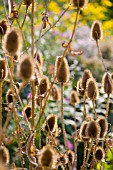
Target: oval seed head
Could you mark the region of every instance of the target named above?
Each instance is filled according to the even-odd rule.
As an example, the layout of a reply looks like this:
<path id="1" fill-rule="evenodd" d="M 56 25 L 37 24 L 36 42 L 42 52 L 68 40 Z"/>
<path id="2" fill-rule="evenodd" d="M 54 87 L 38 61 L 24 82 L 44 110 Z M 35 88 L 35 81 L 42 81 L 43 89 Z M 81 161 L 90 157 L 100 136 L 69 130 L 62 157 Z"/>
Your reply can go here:
<path id="1" fill-rule="evenodd" d="M 0 59 L 0 81 L 6 78 L 8 73 L 6 63 L 4 59 Z"/>
<path id="2" fill-rule="evenodd" d="M 99 91 L 95 80 L 91 78 L 89 79 L 88 79 L 86 87 L 87 97 L 91 99 L 92 100 L 96 100 L 99 94 Z"/>
<path id="3" fill-rule="evenodd" d="M 58 56 L 55 63 L 55 73 L 57 81 L 61 83 L 65 83 L 69 81 L 69 68 L 68 63 L 66 58 L 63 58 L 62 60 L 62 56 Z"/>
<path id="4" fill-rule="evenodd" d="M 87 0 L 73 0 L 74 7 L 78 8 L 82 8 L 86 6 L 87 2 Z"/>
<path id="5" fill-rule="evenodd" d="M 80 96 L 84 96 L 84 92 L 85 92 L 83 87 L 82 86 L 82 78 L 80 78 L 77 83 L 77 91 Z"/>
<path id="6" fill-rule="evenodd" d="M 35 51 L 34 57 L 37 61 L 40 66 L 44 65 L 43 64 L 43 60 L 42 55 L 38 50 L 36 53 Z"/>
<path id="7" fill-rule="evenodd" d="M 24 109 L 24 111 L 28 119 L 31 117 L 32 111 L 32 107 L 30 106 L 26 106 Z"/>
<path id="8" fill-rule="evenodd" d="M 100 21 L 97 21 L 97 20 L 93 22 L 91 29 L 91 37 L 92 39 L 97 41 L 98 40 L 102 39 L 103 36 L 102 29 Z"/>
<path id="9" fill-rule="evenodd" d="M 32 60 L 27 54 L 20 62 L 18 67 L 19 75 L 22 79 L 26 81 L 31 80 L 32 77 L 34 73 L 33 61 Z"/>
<path id="10" fill-rule="evenodd" d="M 100 134 L 100 138 L 102 138 L 106 135 L 108 127 L 108 123 L 106 118 L 103 116 L 102 116 L 98 118 L 97 121 L 100 126 L 101 131 Z"/>
<path id="11" fill-rule="evenodd" d="M 9 163 L 9 153 L 8 149 L 4 146 L 0 146 L 0 163 L 5 165 Z"/>
<path id="12" fill-rule="evenodd" d="M 82 141 L 85 141 L 89 140 L 89 137 L 87 137 L 85 131 L 86 133 L 86 128 L 88 124 L 88 122 L 86 121 L 84 121 L 81 126 L 80 129 L 80 137 Z"/>
<path id="13" fill-rule="evenodd" d="M 105 153 L 104 154 L 104 149 L 101 147 L 97 147 L 95 153 L 95 157 L 97 161 L 101 161 L 104 157 Z"/>
<path id="14" fill-rule="evenodd" d="M 60 93 L 58 88 L 55 84 L 52 86 L 51 95 L 53 99 L 53 100 L 57 101 L 60 100 Z"/>
<path id="15" fill-rule="evenodd" d="M 9 89 L 6 94 L 6 99 L 7 103 L 13 103 L 13 96 L 12 91 L 13 90 Z"/>
<path id="16" fill-rule="evenodd" d="M 0 35 L 3 36 L 6 34 L 8 27 L 7 22 L 4 20 L 3 19 L 0 23 Z"/>
<path id="17" fill-rule="evenodd" d="M 39 94 L 43 95 L 46 91 L 47 93 L 47 91 L 49 88 L 49 79 L 47 77 L 43 77 L 40 82 L 38 89 L 38 94 Z"/>
<path id="18" fill-rule="evenodd" d="M 23 0 L 24 5 L 29 6 L 31 5 L 32 1 L 33 0 Z"/>
<path id="19" fill-rule="evenodd" d="M 48 131 L 53 132 L 56 130 L 57 126 L 57 116 L 53 114 L 50 114 L 47 118 L 44 123 L 44 128 L 43 128 L 46 132 L 50 132 Z"/>
<path id="20" fill-rule="evenodd" d="M 105 93 L 109 94 L 112 93 L 113 89 L 113 85 L 110 73 L 105 73 L 102 79 L 102 83 L 104 88 Z"/>
<path id="21" fill-rule="evenodd" d="M 68 160 L 72 165 L 74 162 L 75 156 L 73 151 L 72 150 L 69 150 L 66 152 Z"/>
<path id="22" fill-rule="evenodd" d="M 42 152 L 41 150 L 41 155 L 39 157 L 39 163 L 41 166 L 46 168 L 47 167 L 51 168 L 53 166 L 55 157 L 55 152 L 52 147 L 52 146 L 45 145 L 47 146 L 43 147 Z"/>
<path id="23" fill-rule="evenodd" d="M 6 35 L 5 40 L 4 46 L 8 53 L 8 54 L 13 56 L 18 53 L 21 49 L 22 45 L 22 41 L 21 36 L 18 30 L 14 29 L 12 30 Z"/>
<path id="24" fill-rule="evenodd" d="M 86 89 L 86 85 L 89 78 L 93 78 L 92 73 L 91 74 L 90 70 L 86 69 L 83 74 L 82 78 L 81 82 L 82 80 L 82 86 L 85 90 Z"/>
<path id="25" fill-rule="evenodd" d="M 79 99 L 77 95 L 76 91 L 73 90 L 71 91 L 70 102 L 73 106 L 74 105 L 79 103 Z"/>
<path id="26" fill-rule="evenodd" d="M 86 136 L 87 136 L 91 138 L 95 138 L 99 137 L 100 133 L 100 128 L 99 124 L 95 121 L 93 121 L 95 120 L 91 121 L 87 124 L 86 131 L 85 130 Z"/>

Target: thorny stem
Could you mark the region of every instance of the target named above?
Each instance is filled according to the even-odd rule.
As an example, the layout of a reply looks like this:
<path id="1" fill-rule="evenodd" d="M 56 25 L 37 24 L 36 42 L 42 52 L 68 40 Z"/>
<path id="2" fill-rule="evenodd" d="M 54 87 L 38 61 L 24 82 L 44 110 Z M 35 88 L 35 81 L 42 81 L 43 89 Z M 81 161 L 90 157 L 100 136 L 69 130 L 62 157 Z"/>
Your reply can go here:
<path id="1" fill-rule="evenodd" d="M 83 118 L 85 121 L 86 117 L 86 92 L 85 92 L 83 97 L 83 101 L 84 109 L 83 114 L 84 118 Z"/>
<path id="2" fill-rule="evenodd" d="M 107 96 L 106 109 L 106 113 L 105 117 L 107 118 L 108 117 L 109 107 L 110 98 L 110 94 L 108 92 Z"/>
<path id="3" fill-rule="evenodd" d="M 0 81 L 0 132 L 2 129 L 2 81 Z"/>
<path id="4" fill-rule="evenodd" d="M 98 116 L 97 115 L 95 107 L 95 102 L 96 101 L 92 100 L 93 108 L 96 120 Z"/>
<path id="5" fill-rule="evenodd" d="M 85 163 L 86 157 L 87 146 L 87 142 L 84 142 L 84 156 L 83 165 Z"/>
<path id="6" fill-rule="evenodd" d="M 22 30 L 27 16 L 28 9 L 28 5 L 26 5 L 26 9 L 23 22 L 22 21 L 21 30 Z"/>

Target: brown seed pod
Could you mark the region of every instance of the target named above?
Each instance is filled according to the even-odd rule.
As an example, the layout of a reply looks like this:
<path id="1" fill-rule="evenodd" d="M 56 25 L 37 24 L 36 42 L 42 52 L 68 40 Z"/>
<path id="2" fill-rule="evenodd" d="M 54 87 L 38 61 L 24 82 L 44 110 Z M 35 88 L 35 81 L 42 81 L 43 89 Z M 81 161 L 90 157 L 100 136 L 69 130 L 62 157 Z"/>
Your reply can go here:
<path id="1" fill-rule="evenodd" d="M 57 81 L 61 83 L 65 83 L 69 81 L 69 68 L 68 63 L 66 58 L 63 58 L 62 60 L 62 56 L 58 56 L 55 63 L 55 73 Z"/>
<path id="2" fill-rule="evenodd" d="M 102 80 L 102 84 L 104 88 L 105 93 L 109 94 L 113 92 L 113 84 L 110 73 L 105 73 L 103 76 Z"/>
<path id="3" fill-rule="evenodd" d="M 23 0 L 24 5 L 29 6 L 31 5 L 32 1 L 33 0 Z"/>
<path id="4" fill-rule="evenodd" d="M 84 92 L 85 92 L 83 87 L 82 86 L 82 78 L 80 78 L 77 83 L 77 92 L 80 96 L 84 96 Z"/>
<path id="5" fill-rule="evenodd" d="M 60 100 L 60 93 L 58 88 L 55 84 L 52 86 L 51 95 L 53 99 L 53 100 L 57 101 Z"/>
<path id="6" fill-rule="evenodd" d="M 82 80 L 82 85 L 83 89 L 86 89 L 86 86 L 88 79 L 93 78 L 92 73 L 91 74 L 90 70 L 86 69 L 83 74 L 82 78 L 81 82 Z"/>
<path id="7" fill-rule="evenodd" d="M 47 132 L 50 132 L 48 131 L 53 132 L 56 130 L 57 126 L 57 116 L 53 114 L 50 114 L 47 118 L 44 123 L 43 129 Z"/>
<path id="8" fill-rule="evenodd" d="M 92 39 L 97 41 L 98 40 L 102 39 L 103 36 L 102 29 L 100 21 L 97 20 L 93 22 L 91 29 L 91 37 Z"/>
<path id="9" fill-rule="evenodd" d="M 6 78 L 8 73 L 6 63 L 4 59 L 0 59 L 0 81 L 1 81 Z"/>
<path id="10" fill-rule="evenodd" d="M 0 164 L 4 164 L 5 165 L 9 163 L 9 153 L 8 149 L 4 146 L 0 146 Z"/>
<path id="11" fill-rule="evenodd" d="M 42 55 L 38 50 L 36 53 L 35 51 L 34 57 L 37 61 L 40 67 L 41 66 L 43 65 L 43 60 Z"/>
<path id="12" fill-rule="evenodd" d="M 67 150 L 66 153 L 68 160 L 72 165 L 74 162 L 75 156 L 73 151 L 71 150 Z"/>
<path id="13" fill-rule="evenodd" d="M 101 116 L 96 120 L 100 126 L 101 130 L 100 134 L 100 138 L 102 138 L 106 135 L 108 127 L 108 123 L 106 118 L 103 116 Z"/>
<path id="14" fill-rule="evenodd" d="M 85 132 L 86 136 L 90 137 L 91 138 L 95 138 L 99 137 L 100 133 L 100 127 L 98 123 L 95 121 L 93 120 L 91 121 L 87 124 Z"/>
<path id="15" fill-rule="evenodd" d="M 6 94 L 6 99 L 7 103 L 13 103 L 13 95 L 11 89 L 9 89 Z"/>
<path id="16" fill-rule="evenodd" d="M 27 54 L 25 57 L 24 55 L 24 57 L 20 62 L 18 68 L 19 75 L 22 79 L 26 81 L 31 80 L 32 77 L 34 73 L 33 61 L 32 60 Z"/>
<path id="17" fill-rule="evenodd" d="M 7 22 L 4 20 L 3 19 L 0 23 L 0 35 L 3 36 L 5 35 L 8 28 Z"/>
<path id="18" fill-rule="evenodd" d="M 22 45 L 22 41 L 21 36 L 19 31 L 15 29 L 13 29 L 6 35 L 4 43 L 4 46 L 7 51 L 9 55 L 13 56 L 17 54 L 21 49 Z"/>
<path id="19" fill-rule="evenodd" d="M 91 79 L 88 79 L 86 86 L 86 89 L 87 97 L 91 99 L 92 100 L 96 100 L 99 94 L 99 92 L 96 82 L 93 78 L 89 78 Z"/>
<path id="20" fill-rule="evenodd" d="M 52 168 L 53 165 L 55 160 L 55 152 L 52 147 L 52 146 L 47 145 L 44 147 L 43 148 L 41 152 L 41 155 L 39 157 L 39 163 L 41 166 L 46 168 L 47 167 Z"/>
<path id="21" fill-rule="evenodd" d="M 49 88 L 49 79 L 47 77 L 43 77 L 40 82 L 38 89 L 38 94 L 39 94 L 43 95 L 46 91 L 47 93 L 47 91 Z"/>
<path id="22" fill-rule="evenodd" d="M 70 102 L 73 106 L 74 105 L 79 103 L 79 99 L 77 95 L 76 91 L 73 90 L 71 91 Z"/>
<path id="23" fill-rule="evenodd" d="M 104 157 L 105 156 L 104 149 L 101 147 L 97 147 L 95 153 L 95 157 L 97 161 L 101 161 Z"/>
<path id="24" fill-rule="evenodd" d="M 30 106 L 26 106 L 24 109 L 24 111 L 28 119 L 32 118 L 31 117 L 32 111 L 32 107 Z"/>
<path id="25" fill-rule="evenodd" d="M 89 140 L 89 137 L 87 137 L 85 131 L 86 133 L 86 128 L 88 124 L 88 122 L 86 121 L 84 121 L 81 126 L 80 129 L 80 138 L 82 141 L 86 141 Z"/>
<path id="26" fill-rule="evenodd" d="M 88 1 L 86 0 L 73 0 L 74 7 L 78 8 L 82 8 L 85 7 Z"/>

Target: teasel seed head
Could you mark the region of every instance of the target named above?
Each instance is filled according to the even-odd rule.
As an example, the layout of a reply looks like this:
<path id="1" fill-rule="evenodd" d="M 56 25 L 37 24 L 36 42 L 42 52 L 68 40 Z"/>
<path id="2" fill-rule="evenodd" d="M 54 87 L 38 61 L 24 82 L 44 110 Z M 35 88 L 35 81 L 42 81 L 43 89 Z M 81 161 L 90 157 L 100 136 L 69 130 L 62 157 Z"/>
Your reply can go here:
<path id="1" fill-rule="evenodd" d="M 57 81 L 61 83 L 65 83 L 69 81 L 69 68 L 68 63 L 66 58 L 63 58 L 62 60 L 62 56 L 58 56 L 55 63 L 55 73 Z"/>
<path id="2" fill-rule="evenodd" d="M 27 81 L 31 80 L 34 73 L 34 67 L 32 59 L 27 55 L 26 54 L 20 62 L 18 66 L 18 69 L 19 75 L 23 80 Z"/>
<path id="3" fill-rule="evenodd" d="M 84 92 L 85 92 L 84 88 L 82 86 L 82 78 L 80 78 L 77 83 L 77 92 L 80 96 L 84 96 Z"/>
<path id="4" fill-rule="evenodd" d="M 64 165 L 65 166 L 68 162 L 68 158 L 67 154 L 65 154 L 61 153 L 57 159 L 57 161 L 58 163 L 56 164 L 60 165 Z"/>
<path id="5" fill-rule="evenodd" d="M 73 106 L 74 105 L 79 103 L 79 99 L 77 95 L 76 91 L 73 90 L 71 91 L 70 102 Z"/>
<path id="6" fill-rule="evenodd" d="M 69 161 L 72 165 L 74 162 L 75 156 L 73 151 L 72 150 L 68 150 L 67 149 L 66 154 L 68 158 L 68 163 Z"/>
<path id="7" fill-rule="evenodd" d="M 43 60 L 42 55 L 40 52 L 41 51 L 36 51 L 38 52 L 35 52 L 34 57 L 37 61 L 40 66 L 44 65 L 43 64 Z"/>
<path id="8" fill-rule="evenodd" d="M 50 132 L 48 131 L 53 132 L 56 130 L 57 126 L 57 116 L 53 114 L 50 114 L 47 118 L 44 123 L 43 129 L 47 132 Z"/>
<path id="9" fill-rule="evenodd" d="M 87 134 L 85 135 L 93 139 L 98 138 L 100 134 L 100 127 L 98 123 L 94 120 L 92 121 L 91 121 L 87 124 L 85 132 Z"/>
<path id="10" fill-rule="evenodd" d="M 31 5 L 32 1 L 33 0 L 23 0 L 24 5 L 29 6 Z"/>
<path id="11" fill-rule="evenodd" d="M 26 106 L 24 109 L 24 113 L 25 113 L 28 119 L 32 118 L 31 117 L 32 111 L 32 107 L 30 106 Z"/>
<path id="12" fill-rule="evenodd" d="M 82 141 L 86 141 L 89 140 L 89 137 L 86 136 L 86 128 L 88 124 L 88 122 L 86 121 L 84 121 L 81 126 L 80 129 L 80 138 Z"/>
<path id="13" fill-rule="evenodd" d="M 102 80 L 102 84 L 104 88 L 105 93 L 109 94 L 113 92 L 113 84 L 110 73 L 105 73 L 103 76 Z"/>
<path id="14" fill-rule="evenodd" d="M 47 93 L 47 91 L 49 88 L 49 81 L 48 76 L 47 78 L 46 76 L 42 78 L 39 85 L 38 90 L 38 94 L 39 94 L 43 95 L 46 91 Z"/>
<path id="15" fill-rule="evenodd" d="M 100 21 L 97 20 L 93 22 L 91 29 L 91 37 L 92 39 L 97 41 L 98 40 L 102 39 L 103 36 L 102 29 Z"/>
<path id="16" fill-rule="evenodd" d="M 104 116 L 100 116 L 96 121 L 97 121 L 99 125 L 101 130 L 100 133 L 100 138 L 102 138 L 106 135 L 108 127 L 108 123 L 106 118 Z"/>
<path id="17" fill-rule="evenodd" d="M 53 148 L 52 147 L 52 146 L 47 145 L 44 147 L 43 148 L 41 152 L 41 155 L 39 157 L 39 163 L 41 166 L 46 168 L 47 167 L 52 168 L 52 167 L 54 164 L 55 156 L 55 152 Z"/>
<path id="18" fill-rule="evenodd" d="M 9 153 L 8 149 L 4 146 L 0 146 L 0 163 L 5 165 L 9 163 L 9 158 L 10 160 L 9 156 L 10 158 Z"/>
<path id="19" fill-rule="evenodd" d="M 13 94 L 11 89 L 9 89 L 6 94 L 6 99 L 7 103 L 13 103 Z"/>
<path id="20" fill-rule="evenodd" d="M 57 85 L 54 84 L 52 87 L 51 91 L 51 95 L 53 99 L 54 100 L 56 101 L 60 100 L 60 93 L 58 88 Z"/>
<path id="21" fill-rule="evenodd" d="M 74 7 L 79 8 L 84 8 L 86 5 L 88 1 L 86 0 L 73 0 Z"/>
<path id="22" fill-rule="evenodd" d="M 3 19 L 0 23 L 0 35 L 3 36 L 6 34 L 8 27 L 7 22 L 4 20 Z"/>
<path id="23" fill-rule="evenodd" d="M 99 92 L 96 82 L 94 78 L 90 78 L 90 80 L 89 78 L 86 85 L 86 89 L 87 97 L 91 99 L 92 100 L 96 100 L 99 94 Z"/>
<path id="24" fill-rule="evenodd" d="M 101 161 L 104 157 L 105 153 L 104 154 L 104 149 L 103 148 L 98 146 L 96 149 L 95 153 L 95 157 L 97 161 Z"/>
<path id="25" fill-rule="evenodd" d="M 86 86 L 88 79 L 93 78 L 92 73 L 91 74 L 90 70 L 86 69 L 83 74 L 82 79 L 82 86 L 85 90 L 86 88 Z"/>
<path id="26" fill-rule="evenodd" d="M 22 41 L 21 36 L 19 30 L 13 29 L 6 35 L 4 43 L 4 46 L 9 55 L 13 56 L 17 54 L 19 52 L 20 52 L 22 45 Z"/>
<path id="27" fill-rule="evenodd" d="M 5 60 L 4 59 L 0 59 L 0 81 L 4 80 L 7 76 L 8 74 L 8 72 Z"/>

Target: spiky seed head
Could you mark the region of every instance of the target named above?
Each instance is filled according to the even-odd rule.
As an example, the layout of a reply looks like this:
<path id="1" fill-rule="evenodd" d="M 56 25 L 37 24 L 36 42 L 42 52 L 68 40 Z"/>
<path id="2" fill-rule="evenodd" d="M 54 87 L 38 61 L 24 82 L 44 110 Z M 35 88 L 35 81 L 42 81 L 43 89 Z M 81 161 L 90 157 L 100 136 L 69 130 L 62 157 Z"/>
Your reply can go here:
<path id="1" fill-rule="evenodd" d="M 0 23 L 0 35 L 3 36 L 6 34 L 8 27 L 7 22 L 4 20 L 3 19 Z"/>
<path id="2" fill-rule="evenodd" d="M 102 84 L 104 88 L 105 93 L 109 94 L 113 92 L 113 84 L 110 73 L 105 73 L 103 76 L 102 80 Z"/>
<path id="3" fill-rule="evenodd" d="M 80 129 L 80 137 L 82 141 L 86 141 L 89 140 L 89 137 L 86 136 L 86 128 L 88 124 L 88 122 L 86 121 L 84 121 L 81 126 Z"/>
<path id="4" fill-rule="evenodd" d="M 86 89 L 87 97 L 91 99 L 92 100 L 96 100 L 99 94 L 99 92 L 95 79 L 91 78 L 89 79 L 88 80 L 86 85 Z"/>
<path id="5" fill-rule="evenodd" d="M 6 99 L 7 103 L 13 103 L 13 94 L 11 89 L 9 89 L 6 94 Z"/>
<path id="6" fill-rule="evenodd" d="M 76 91 L 73 90 L 71 91 L 70 102 L 73 106 L 74 105 L 79 103 L 79 99 L 77 94 Z"/>
<path id="7" fill-rule="evenodd" d="M 32 59 L 27 55 L 26 54 L 20 62 L 18 66 L 18 69 L 19 75 L 22 79 L 26 81 L 31 80 L 32 77 L 34 73 L 34 68 Z"/>
<path id="8" fill-rule="evenodd" d="M 47 91 L 49 88 L 49 79 L 47 77 L 43 77 L 40 82 L 38 89 L 38 94 L 39 94 L 43 95 L 46 91 L 47 93 Z"/>
<path id="9" fill-rule="evenodd" d="M 42 55 L 40 52 L 40 51 L 36 51 L 34 55 L 34 57 L 37 61 L 40 66 L 44 65 L 43 64 L 43 60 Z"/>
<path id="10" fill-rule="evenodd" d="M 6 63 L 4 59 L 0 59 L 0 81 L 1 81 L 6 78 L 8 73 Z"/>
<path id="11" fill-rule="evenodd" d="M 62 56 L 58 56 L 55 63 L 55 73 L 57 81 L 61 83 L 65 83 L 69 81 L 69 68 L 68 63 L 66 58 L 62 58 Z"/>
<path id="12" fill-rule="evenodd" d="M 86 0 L 73 0 L 74 7 L 78 8 L 82 8 L 85 7 L 88 1 Z"/>
<path id="13" fill-rule="evenodd" d="M 101 130 L 100 133 L 100 138 L 102 138 L 106 135 L 108 127 L 108 123 L 106 118 L 104 116 L 100 116 L 96 121 L 97 121 L 99 125 Z"/>
<path id="14" fill-rule="evenodd" d="M 22 41 L 21 36 L 19 30 L 13 29 L 6 35 L 4 43 L 4 46 L 9 55 L 13 56 L 18 53 L 21 49 L 22 45 Z"/>
<path id="15" fill-rule="evenodd" d="M 28 119 L 31 117 L 32 111 L 32 107 L 30 106 L 26 106 L 24 109 L 24 111 Z"/>
<path id="16" fill-rule="evenodd" d="M 103 148 L 98 146 L 96 149 L 95 153 L 95 157 L 97 161 L 101 161 L 104 157 L 105 153 Z"/>
<path id="17" fill-rule="evenodd" d="M 82 78 L 80 78 L 77 82 L 77 92 L 80 96 L 84 96 L 84 92 L 85 92 L 84 88 L 82 86 Z"/>
<path id="18" fill-rule="evenodd" d="M 100 133 L 100 127 L 98 123 L 98 121 L 97 123 L 94 119 L 93 121 L 91 121 L 88 123 L 85 131 L 86 135 L 87 136 L 91 138 L 95 138 L 94 139 L 98 137 L 99 137 Z"/>
<path id="19" fill-rule="evenodd" d="M 9 157 L 9 152 L 7 148 L 4 146 L 0 146 L 0 163 L 5 165 L 9 163 L 9 159 L 10 155 Z"/>
<path id="20" fill-rule="evenodd" d="M 53 100 L 57 101 L 60 100 L 60 93 L 58 88 L 57 85 L 54 84 L 51 91 L 51 95 L 53 99 Z"/>
<path id="21" fill-rule="evenodd" d="M 39 164 L 43 167 L 47 167 L 51 168 L 54 163 L 55 156 L 55 152 L 53 148 L 52 147 L 52 146 L 47 145 L 44 147 L 43 148 L 41 152 L 41 155 L 39 157 Z"/>
<path id="22" fill-rule="evenodd" d="M 31 5 L 32 1 L 33 0 L 23 0 L 24 5 L 29 6 Z"/>
<path id="23" fill-rule="evenodd" d="M 53 114 L 50 114 L 47 118 L 44 123 L 44 130 L 47 132 L 51 131 L 49 132 L 54 132 L 56 130 L 57 126 L 57 116 Z"/>
<path id="24" fill-rule="evenodd" d="M 62 154 L 61 152 L 60 156 L 59 156 L 57 161 L 59 165 L 63 165 L 63 166 L 67 164 L 68 163 L 68 159 L 67 154 Z"/>
<path id="25" fill-rule="evenodd" d="M 88 79 L 93 78 L 92 73 L 91 74 L 90 70 L 86 69 L 83 74 L 82 79 L 82 86 L 85 90 L 86 88 L 86 86 Z"/>
<path id="26" fill-rule="evenodd" d="M 102 39 L 103 36 L 102 29 L 100 21 L 97 20 L 93 22 L 91 29 L 91 37 L 92 39 L 97 41 L 98 40 Z"/>
<path id="27" fill-rule="evenodd" d="M 66 155 L 67 153 L 68 160 L 72 165 L 74 162 L 75 156 L 73 151 L 71 150 L 67 150 Z"/>

